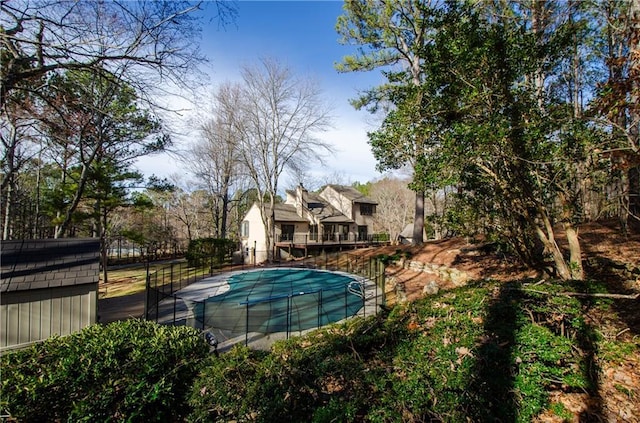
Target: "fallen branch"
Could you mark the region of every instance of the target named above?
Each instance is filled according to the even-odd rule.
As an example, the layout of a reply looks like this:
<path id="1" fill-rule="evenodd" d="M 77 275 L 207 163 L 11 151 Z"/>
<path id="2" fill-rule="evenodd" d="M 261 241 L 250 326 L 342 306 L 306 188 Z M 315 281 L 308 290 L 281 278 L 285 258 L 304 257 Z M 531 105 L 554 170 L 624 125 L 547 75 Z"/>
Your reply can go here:
<path id="1" fill-rule="evenodd" d="M 581 297 L 596 297 L 601 298 L 624 299 L 630 299 L 634 300 L 640 298 L 640 293 L 632 294 L 619 294 L 597 293 L 591 293 L 593 294 L 586 293 L 566 292 L 558 293 L 562 295 Z"/>
<path id="2" fill-rule="evenodd" d="M 528 289 L 522 289 L 522 291 L 531 292 L 546 295 L 561 295 L 577 297 L 596 298 L 601 298 L 624 299 L 629 299 L 634 300 L 640 298 L 640 293 L 630 294 L 621 294 L 599 293 L 588 293 L 568 292 L 564 292 L 554 293 L 536 290 Z"/>

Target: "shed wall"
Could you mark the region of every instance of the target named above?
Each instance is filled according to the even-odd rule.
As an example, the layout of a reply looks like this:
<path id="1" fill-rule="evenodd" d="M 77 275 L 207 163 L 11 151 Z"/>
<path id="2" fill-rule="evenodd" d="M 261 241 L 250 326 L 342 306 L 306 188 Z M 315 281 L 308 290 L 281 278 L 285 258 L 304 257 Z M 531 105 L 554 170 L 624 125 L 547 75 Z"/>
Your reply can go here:
<path id="1" fill-rule="evenodd" d="M 99 239 L 59 239 L 52 240 L 2 241 L 0 311 L 0 350 L 22 348 L 32 343 L 44 340 L 54 335 L 63 336 L 76 332 L 96 322 L 97 318 L 97 299 L 99 275 Z"/>
<path id="2" fill-rule="evenodd" d="M 97 286 L 83 285 L 33 291 L 6 292 L 2 294 L 2 304 L 0 304 L 0 349 L 22 348 L 34 342 L 44 340 L 55 335 L 63 336 L 76 332 L 96 322 Z"/>

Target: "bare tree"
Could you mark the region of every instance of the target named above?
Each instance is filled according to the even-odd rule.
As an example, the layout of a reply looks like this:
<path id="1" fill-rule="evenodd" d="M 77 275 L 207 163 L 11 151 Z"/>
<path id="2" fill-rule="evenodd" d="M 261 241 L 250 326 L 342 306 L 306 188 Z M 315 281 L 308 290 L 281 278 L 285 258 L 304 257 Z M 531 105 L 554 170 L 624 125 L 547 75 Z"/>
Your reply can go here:
<path id="1" fill-rule="evenodd" d="M 388 233 L 392 241 L 396 240 L 407 224 L 413 221 L 413 208 L 415 200 L 415 195 L 408 187 L 408 181 L 404 181 L 396 178 L 385 178 L 372 184 L 370 196 L 378 203 L 374 222 L 377 226 L 376 231 L 381 230 Z"/>
<path id="2" fill-rule="evenodd" d="M 201 139 L 193 145 L 188 153 L 188 161 L 187 166 L 191 168 L 197 179 L 211 195 L 213 199 L 210 209 L 212 214 L 216 236 L 222 238 L 227 237 L 228 217 L 233 187 L 239 183 L 242 175 L 242 157 L 239 147 L 242 134 L 236 123 L 240 121 L 239 117 L 241 98 L 241 88 L 238 84 L 224 83 L 215 93 L 212 100 L 212 104 L 207 116 L 199 126 Z"/>
<path id="3" fill-rule="evenodd" d="M 195 64 L 204 60 L 193 40 L 199 29 L 194 12 L 200 9 L 203 2 L 173 1 L 144 1 L 138 2 L 85 0 L 80 2 L 69 0 L 0 1 L 0 48 L 3 54 L 1 78 L 2 82 L 0 106 L 4 106 L 9 94 L 14 90 L 37 91 L 49 73 L 61 70 L 87 70 L 121 76 L 126 83 L 148 93 L 160 80 L 181 83 L 191 74 Z M 215 1 L 221 21 L 235 15 L 234 3 Z"/>
<path id="4" fill-rule="evenodd" d="M 284 171 L 288 169 L 294 170 L 309 166 L 314 162 L 322 163 L 323 154 L 331 152 L 330 145 L 316 137 L 317 132 L 326 130 L 331 122 L 328 105 L 323 101 L 319 87 L 313 80 L 300 78 L 294 75 L 290 68 L 272 59 L 263 59 L 256 65 L 243 68 L 242 73 L 243 83 L 241 116 L 236 125 L 242 133 L 241 150 L 244 164 L 250 177 L 259 193 L 258 200 L 265 229 L 268 251 L 271 258 L 275 238 L 274 209 L 280 178 Z"/>

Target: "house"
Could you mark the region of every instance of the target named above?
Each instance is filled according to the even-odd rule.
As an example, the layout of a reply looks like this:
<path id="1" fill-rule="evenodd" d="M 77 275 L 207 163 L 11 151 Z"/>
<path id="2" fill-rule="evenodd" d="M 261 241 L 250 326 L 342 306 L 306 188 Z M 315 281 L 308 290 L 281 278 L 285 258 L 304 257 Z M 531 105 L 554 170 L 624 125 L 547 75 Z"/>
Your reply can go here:
<path id="1" fill-rule="evenodd" d="M 2 241 L 0 283 L 0 351 L 23 347 L 55 335 L 64 336 L 80 330 L 96 322 L 99 274 L 100 240 L 95 238 L 89 239 L 54 239 Z"/>
<path id="2" fill-rule="evenodd" d="M 367 246 L 377 241 L 372 228 L 377 203 L 368 198 L 352 187 L 336 185 L 328 185 L 319 193 L 310 193 L 300 184 L 296 189 L 287 191 L 285 202 L 274 206 L 275 236 L 275 257 L 306 256 L 312 250 L 329 250 Z M 267 245 L 264 226 L 258 205 L 254 204 L 244 218 L 241 228 L 241 237 L 246 260 L 250 263 L 260 263 L 267 259 Z"/>

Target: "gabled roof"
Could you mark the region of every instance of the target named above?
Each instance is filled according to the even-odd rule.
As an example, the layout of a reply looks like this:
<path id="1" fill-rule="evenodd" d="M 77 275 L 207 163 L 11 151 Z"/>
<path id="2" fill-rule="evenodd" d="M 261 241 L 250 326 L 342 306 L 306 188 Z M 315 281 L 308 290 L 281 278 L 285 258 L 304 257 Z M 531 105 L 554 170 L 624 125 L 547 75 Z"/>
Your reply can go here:
<path id="1" fill-rule="evenodd" d="M 331 188 L 349 200 L 355 203 L 361 203 L 377 205 L 377 202 L 367 197 L 353 187 L 349 186 L 335 185 L 331 185 L 331 184 L 326 186 Z"/>
<path id="2" fill-rule="evenodd" d="M 353 221 L 331 205 L 319 195 L 314 193 L 309 193 L 307 201 L 307 207 L 310 213 L 317 217 L 322 223 L 353 223 Z"/>
<path id="3" fill-rule="evenodd" d="M 344 215 L 340 211 L 329 204 L 329 203 L 316 193 L 307 193 L 307 206 L 306 210 L 313 215 L 322 223 L 353 223 L 353 220 Z M 284 204 L 280 203 L 275 205 L 275 222 L 309 222 L 306 218 L 298 215 L 295 206 L 290 204 Z"/>

